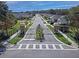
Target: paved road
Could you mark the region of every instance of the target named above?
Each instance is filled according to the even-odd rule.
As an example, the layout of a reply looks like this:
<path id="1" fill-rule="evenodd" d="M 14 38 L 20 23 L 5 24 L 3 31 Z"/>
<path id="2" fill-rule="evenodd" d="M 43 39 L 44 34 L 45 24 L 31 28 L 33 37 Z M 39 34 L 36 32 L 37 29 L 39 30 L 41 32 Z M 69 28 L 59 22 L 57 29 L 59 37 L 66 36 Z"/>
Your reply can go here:
<path id="1" fill-rule="evenodd" d="M 68 49 L 72 49 L 72 47 L 69 47 L 68 46 L 66 47 L 66 45 L 63 44 L 55 39 L 54 36 L 52 35 L 52 32 L 48 29 L 48 27 L 46 26 L 46 24 L 44 24 L 43 20 L 42 20 L 42 17 L 40 15 L 37 14 L 35 17 L 33 18 L 34 20 L 33 20 L 33 24 L 30 28 L 26 33 L 24 37 L 18 44 L 10 49 L 19 49 L 19 48 L 22 49 L 24 47 L 24 49 L 27 49 L 26 47 L 28 46 L 28 50 L 30 46 L 30 43 L 32 45 L 32 49 L 37 49 L 37 48 L 34 48 L 37 47 L 37 44 L 40 50 L 40 48 L 43 49 L 43 45 L 45 45 L 46 49 L 48 49 L 48 48 L 53 50 L 53 49 L 56 49 L 57 50 L 57 49 L 65 49 L 68 48 Z M 40 24 L 43 29 L 44 37 L 45 38 L 43 42 L 37 41 L 35 40 L 35 33 L 36 33 L 36 29 L 38 25 Z M 50 48 L 50 45 L 52 45 L 53 48 Z M 41 45 L 42 47 L 40 47 Z M 28 45 L 29 44 L 29 46 Z M 36 46 L 34 47 L 34 46 Z M 66 48 L 65 48 L 66 47 Z"/>
<path id="2" fill-rule="evenodd" d="M 40 24 L 44 31 L 43 30 L 45 39 L 43 42 L 43 43 L 56 44 L 62 44 L 55 39 L 50 31 L 44 23 L 43 20 L 42 20 L 40 15 L 36 15 L 35 17 L 35 21 L 34 19 L 33 24 L 26 34 L 24 38 L 25 39 L 21 41 L 20 44 L 24 44 L 33 43 L 31 44 L 36 43 L 40 43 L 35 40 L 31 40 L 34 39 L 35 39 L 36 27 L 37 29 L 38 24 Z M 27 42 L 27 40 L 28 40 L 28 41 Z"/>
<path id="3" fill-rule="evenodd" d="M 6 54 L 1 55 L 0 57 L 15 57 L 13 58 L 18 57 L 31 57 L 29 58 L 34 57 L 41 57 L 39 58 L 44 57 L 57 57 L 55 58 L 62 57 L 73 57 L 78 58 L 79 56 L 79 50 L 65 45 L 60 42 L 54 38 L 54 37 L 51 32 L 43 22 L 43 21 L 40 15 L 37 14 L 33 19 L 32 22 L 33 20 L 33 24 L 26 33 L 26 34 L 22 40 L 16 45 L 7 49 L 8 50 L 4 53 Z M 35 34 L 36 28 L 38 24 L 40 24 L 44 30 L 44 32 L 43 30 L 45 39 L 43 42 L 36 41 L 35 38 Z"/>
<path id="4" fill-rule="evenodd" d="M 79 50 L 73 50 L 75 51 L 71 50 L 8 50 L 10 51 L 6 51 L 6 53 L 0 56 L 1 59 L 1 57 L 8 58 L 79 58 Z"/>

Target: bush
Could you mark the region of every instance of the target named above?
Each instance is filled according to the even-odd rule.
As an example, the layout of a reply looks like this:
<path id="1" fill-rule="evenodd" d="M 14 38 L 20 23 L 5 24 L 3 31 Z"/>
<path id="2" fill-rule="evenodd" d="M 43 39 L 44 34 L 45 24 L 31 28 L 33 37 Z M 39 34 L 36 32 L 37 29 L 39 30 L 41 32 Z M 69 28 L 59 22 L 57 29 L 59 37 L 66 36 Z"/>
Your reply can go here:
<path id="1" fill-rule="evenodd" d="M 71 42 L 70 42 L 59 33 L 55 33 L 55 35 L 58 39 L 66 44 L 71 45 Z"/>
<path id="2" fill-rule="evenodd" d="M 8 35 L 10 36 L 17 32 L 18 31 L 20 27 L 20 24 L 17 20 L 17 23 L 15 25 L 8 29 Z"/>
<path id="3" fill-rule="evenodd" d="M 41 43 L 43 38 L 44 40 L 44 37 L 43 30 L 40 25 L 39 24 L 36 30 L 36 39 L 41 41 Z"/>
<path id="4" fill-rule="evenodd" d="M 17 36 L 10 40 L 9 43 L 13 44 L 17 44 L 17 42 L 18 42 L 23 38 L 21 36 L 17 35 Z"/>

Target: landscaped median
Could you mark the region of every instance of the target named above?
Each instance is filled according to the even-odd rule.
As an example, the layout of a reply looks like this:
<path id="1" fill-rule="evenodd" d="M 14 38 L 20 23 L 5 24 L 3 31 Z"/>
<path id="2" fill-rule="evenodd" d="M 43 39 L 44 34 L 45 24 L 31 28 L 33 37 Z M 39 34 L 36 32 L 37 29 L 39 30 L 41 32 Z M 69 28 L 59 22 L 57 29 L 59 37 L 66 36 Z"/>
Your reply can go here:
<path id="1" fill-rule="evenodd" d="M 64 34 L 68 35 L 66 36 L 70 38 L 73 43 L 74 43 L 75 47 L 79 47 L 79 40 L 77 39 L 76 38 L 75 33 L 74 33 L 70 31 L 70 32 Z"/>
<path id="2" fill-rule="evenodd" d="M 51 25 L 47 25 L 49 29 L 53 32 L 53 27 Z"/>
<path id="3" fill-rule="evenodd" d="M 41 26 L 39 24 L 36 30 L 36 40 L 39 40 L 41 43 L 44 38 L 43 30 Z"/>
<path id="4" fill-rule="evenodd" d="M 69 33 L 65 33 L 71 40 L 76 42 L 75 38 L 74 40 L 75 35 L 71 32 L 67 32 Z"/>
<path id="5" fill-rule="evenodd" d="M 54 33 L 54 34 L 57 38 L 58 39 L 62 42 L 66 44 L 71 45 L 71 41 L 70 43 L 64 36 L 59 33 Z M 51 25 L 47 25 L 49 29 L 53 32 L 53 28 L 54 29 Z"/>
<path id="6" fill-rule="evenodd" d="M 20 33 L 17 34 L 14 38 L 8 41 L 10 44 L 17 44 L 17 42 L 18 42 L 25 36 L 21 34 L 20 35 L 21 32 L 20 30 Z M 26 26 L 25 31 L 27 31 L 32 24 L 32 22 L 28 22 L 28 24 Z"/>
<path id="7" fill-rule="evenodd" d="M 62 37 L 64 36 L 59 33 L 54 33 L 57 38 L 61 41 L 66 44 L 71 45 L 71 41 L 70 43 L 65 37 Z"/>

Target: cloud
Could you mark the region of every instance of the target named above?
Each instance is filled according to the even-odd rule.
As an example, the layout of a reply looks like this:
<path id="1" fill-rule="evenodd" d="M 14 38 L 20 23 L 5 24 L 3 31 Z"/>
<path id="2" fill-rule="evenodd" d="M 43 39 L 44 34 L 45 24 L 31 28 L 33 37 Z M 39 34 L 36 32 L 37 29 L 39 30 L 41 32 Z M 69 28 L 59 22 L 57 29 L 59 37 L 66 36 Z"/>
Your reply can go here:
<path id="1" fill-rule="evenodd" d="M 38 3 L 36 1 L 32 1 L 31 3 Z"/>
<path id="2" fill-rule="evenodd" d="M 5 3 L 10 4 L 14 4 L 19 2 L 16 1 L 8 1 Z"/>
<path id="3" fill-rule="evenodd" d="M 42 6 L 43 5 L 47 5 L 43 3 L 38 3 L 40 4 L 36 4 Z"/>
<path id="4" fill-rule="evenodd" d="M 76 5 L 61 5 L 57 6 L 53 6 L 56 7 L 67 7 L 78 6 Z"/>

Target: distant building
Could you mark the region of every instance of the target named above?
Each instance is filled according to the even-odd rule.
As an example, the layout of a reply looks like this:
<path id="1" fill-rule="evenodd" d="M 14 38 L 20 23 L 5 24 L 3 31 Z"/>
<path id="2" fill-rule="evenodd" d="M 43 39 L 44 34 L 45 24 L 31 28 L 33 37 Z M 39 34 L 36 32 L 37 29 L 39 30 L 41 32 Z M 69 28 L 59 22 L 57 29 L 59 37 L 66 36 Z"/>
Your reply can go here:
<path id="1" fill-rule="evenodd" d="M 70 21 L 68 20 L 66 14 L 65 16 L 61 16 L 57 21 L 57 22 L 54 23 L 54 30 L 56 33 L 59 29 L 60 30 L 63 32 L 68 32 Z"/>
<path id="2" fill-rule="evenodd" d="M 14 12 L 13 15 L 18 19 L 25 18 L 27 17 L 32 18 L 33 16 L 33 14 L 26 13 L 22 12 L 24 13 L 18 12 Z M 23 20 L 24 19 L 22 19 L 22 20 Z"/>
<path id="3" fill-rule="evenodd" d="M 60 15 L 54 15 L 50 17 L 49 23 L 54 24 L 52 23 L 57 22 L 58 18 L 62 16 Z"/>

